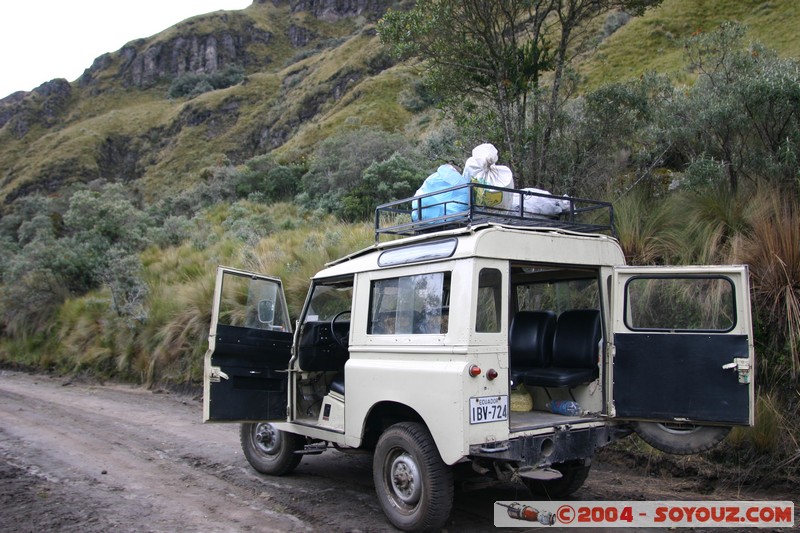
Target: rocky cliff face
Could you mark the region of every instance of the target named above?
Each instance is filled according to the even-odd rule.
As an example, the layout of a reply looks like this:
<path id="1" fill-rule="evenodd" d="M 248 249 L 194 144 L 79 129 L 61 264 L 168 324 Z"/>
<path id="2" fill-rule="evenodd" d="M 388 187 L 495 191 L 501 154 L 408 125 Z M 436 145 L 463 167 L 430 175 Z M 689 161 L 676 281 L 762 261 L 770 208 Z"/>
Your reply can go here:
<path id="1" fill-rule="evenodd" d="M 268 44 L 272 38 L 272 34 L 250 25 L 244 33 L 235 33 L 223 32 L 201 36 L 180 36 L 165 43 L 158 43 L 142 48 L 140 44 L 128 45 L 120 51 L 123 60 L 119 74 L 125 85 L 141 88 L 147 88 L 164 79 L 173 79 L 187 73 L 210 74 L 231 64 L 251 66 L 259 60 L 247 54 L 247 47 L 254 42 Z M 81 78 L 82 84 L 87 76 Z"/>
<path id="2" fill-rule="evenodd" d="M 221 15 L 222 22 L 231 27 L 231 31 L 221 31 L 204 35 L 190 34 L 178 36 L 166 42 L 157 42 L 150 44 L 143 40 L 128 44 L 119 51 L 122 60 L 118 76 L 126 87 L 149 88 L 161 81 L 173 79 L 186 73 L 209 74 L 232 64 L 237 64 L 246 67 L 257 67 L 264 59 L 248 53 L 249 46 L 255 43 L 267 45 L 273 40 L 273 34 L 257 27 L 251 20 L 244 19 L 239 12 Z M 376 18 L 383 14 L 392 2 L 388 0 L 254 0 L 254 4 L 288 5 L 292 13 L 309 12 L 319 19 L 330 22 L 346 17 L 361 16 Z M 305 47 L 315 36 L 314 32 L 302 26 L 291 24 L 286 37 L 294 47 Z M 111 57 L 100 56 L 78 81 L 83 87 L 92 85 L 98 72 L 108 67 Z"/>
<path id="3" fill-rule="evenodd" d="M 254 0 L 254 4 L 263 4 L 270 3 L 276 6 L 281 5 L 289 5 L 293 13 L 304 11 L 312 13 L 317 18 L 328 21 L 333 21 L 343 17 L 354 16 L 379 16 L 383 14 L 392 2 L 387 0 Z"/>
<path id="4" fill-rule="evenodd" d="M 161 81 L 173 79 L 187 73 L 209 74 L 234 63 L 249 68 L 257 67 L 264 59 L 248 53 L 248 47 L 255 43 L 269 45 L 274 37 L 272 33 L 259 28 L 254 22 L 238 12 L 219 15 L 223 26 L 228 25 L 230 29 L 204 34 L 194 34 L 188 24 L 186 34 L 181 34 L 165 42 L 152 42 L 142 39 L 129 43 L 118 52 L 105 54 L 97 58 L 78 80 L 79 87 L 96 87 L 99 73 L 114 66 L 117 54 L 120 60 L 116 77 L 126 87 L 149 88 Z M 271 4 L 275 6 L 289 6 L 291 13 L 309 12 L 319 19 L 330 22 L 346 17 L 361 16 L 378 19 L 394 2 L 390 0 L 254 0 L 253 4 Z M 313 31 L 300 25 L 291 24 L 286 36 L 293 47 L 299 48 L 305 46 L 317 36 Z M 15 113 L 11 110 L 27 93 L 16 93 L 0 101 L 0 105 L 6 104 L 0 112 L 0 127 Z"/>
<path id="5" fill-rule="evenodd" d="M 87 69 L 78 81 L 80 87 L 91 87 L 97 85 L 98 74 L 115 64 L 115 55 L 119 58 L 116 77 L 124 87 L 149 88 L 163 81 L 169 81 L 187 73 L 210 74 L 232 64 L 256 68 L 263 59 L 247 52 L 252 43 L 269 45 L 273 38 L 272 33 L 258 28 L 252 20 L 238 13 L 220 15 L 216 25 L 220 30 L 204 33 L 193 31 L 191 22 L 185 23 L 176 36 L 165 41 L 158 40 L 152 41 L 141 39 L 128 44 L 115 54 L 106 54 L 96 59 L 91 67 Z"/>
<path id="6" fill-rule="evenodd" d="M 41 85 L 29 93 L 20 91 L 0 100 L 0 129 L 8 124 L 12 135 L 17 138 L 22 138 L 29 130 L 32 124 L 39 124 L 47 128 L 55 124 L 68 105 L 72 92 L 72 86 L 64 79 L 55 79 Z"/>

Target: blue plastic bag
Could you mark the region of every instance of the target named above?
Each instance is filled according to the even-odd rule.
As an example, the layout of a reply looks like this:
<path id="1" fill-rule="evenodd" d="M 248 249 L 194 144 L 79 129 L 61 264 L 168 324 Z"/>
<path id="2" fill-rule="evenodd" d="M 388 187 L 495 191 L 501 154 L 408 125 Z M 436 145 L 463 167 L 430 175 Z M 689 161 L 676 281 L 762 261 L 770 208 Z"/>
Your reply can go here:
<path id="1" fill-rule="evenodd" d="M 426 220 L 463 212 L 468 209 L 469 201 L 469 187 L 432 195 L 412 202 L 412 221 Z M 428 177 L 414 195 L 419 196 L 430 193 L 469 183 L 468 179 L 463 176 L 448 163 L 439 167 L 436 172 Z M 420 203 L 422 208 L 420 211 Z"/>

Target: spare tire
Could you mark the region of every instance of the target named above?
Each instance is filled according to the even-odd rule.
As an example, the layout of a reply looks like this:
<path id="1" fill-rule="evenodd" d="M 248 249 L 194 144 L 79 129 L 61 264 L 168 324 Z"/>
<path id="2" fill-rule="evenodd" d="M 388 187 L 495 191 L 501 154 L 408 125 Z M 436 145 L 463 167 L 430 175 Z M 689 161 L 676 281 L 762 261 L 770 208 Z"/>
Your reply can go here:
<path id="1" fill-rule="evenodd" d="M 723 440 L 732 429 L 727 426 L 706 426 L 681 423 L 637 422 L 634 429 L 637 434 L 646 442 L 657 449 L 670 454 L 683 455 L 694 454 L 711 449 Z"/>

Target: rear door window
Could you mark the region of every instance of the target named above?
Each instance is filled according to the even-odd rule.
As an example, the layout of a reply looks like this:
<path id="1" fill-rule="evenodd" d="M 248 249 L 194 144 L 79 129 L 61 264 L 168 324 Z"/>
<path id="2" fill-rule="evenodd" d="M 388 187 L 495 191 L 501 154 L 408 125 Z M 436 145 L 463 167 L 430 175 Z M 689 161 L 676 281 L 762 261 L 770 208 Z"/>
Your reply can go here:
<path id="1" fill-rule="evenodd" d="M 736 324 L 736 313 L 734 287 L 730 279 L 718 276 L 654 277 L 641 276 L 628 279 L 625 288 L 625 324 L 631 330 L 723 332 L 732 330 Z"/>

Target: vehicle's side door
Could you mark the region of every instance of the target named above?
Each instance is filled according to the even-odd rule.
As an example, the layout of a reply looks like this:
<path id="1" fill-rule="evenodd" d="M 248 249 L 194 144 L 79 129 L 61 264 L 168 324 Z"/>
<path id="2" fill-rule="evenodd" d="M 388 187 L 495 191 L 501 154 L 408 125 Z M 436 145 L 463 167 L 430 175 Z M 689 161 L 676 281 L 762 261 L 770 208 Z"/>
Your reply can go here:
<path id="1" fill-rule="evenodd" d="M 291 356 L 292 336 L 290 320 L 280 279 L 260 275 L 225 267 L 219 267 L 217 273 L 208 349 L 204 359 L 204 421 L 259 421 L 287 419 L 288 364 Z"/>
<path id="2" fill-rule="evenodd" d="M 719 267 L 616 267 L 611 283 L 612 297 L 613 408 L 617 417 L 660 422 L 723 425 L 752 425 L 754 421 L 753 401 L 754 389 L 752 374 L 754 367 L 748 274 L 746 266 L 723 266 Z"/>

